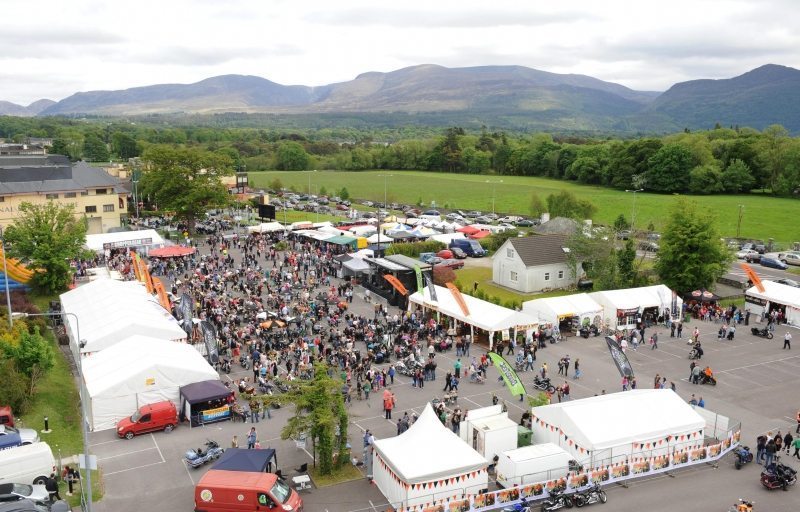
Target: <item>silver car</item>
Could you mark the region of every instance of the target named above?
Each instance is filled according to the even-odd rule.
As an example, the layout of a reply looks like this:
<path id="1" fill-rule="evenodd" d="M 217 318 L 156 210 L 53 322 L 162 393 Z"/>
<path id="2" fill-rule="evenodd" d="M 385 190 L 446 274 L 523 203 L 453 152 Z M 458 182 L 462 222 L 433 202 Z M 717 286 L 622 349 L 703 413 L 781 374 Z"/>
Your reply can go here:
<path id="1" fill-rule="evenodd" d="M 32 444 L 40 441 L 38 434 L 34 429 L 24 428 L 16 428 L 5 425 L 0 425 L 0 436 L 14 434 L 18 434 L 23 445 Z"/>
<path id="2" fill-rule="evenodd" d="M 29 500 L 40 506 L 49 504 L 49 493 L 44 485 L 32 485 L 13 483 L 4 483 L 0 485 L 0 503 L 6 503 L 10 502 L 19 504 L 21 500 Z"/>

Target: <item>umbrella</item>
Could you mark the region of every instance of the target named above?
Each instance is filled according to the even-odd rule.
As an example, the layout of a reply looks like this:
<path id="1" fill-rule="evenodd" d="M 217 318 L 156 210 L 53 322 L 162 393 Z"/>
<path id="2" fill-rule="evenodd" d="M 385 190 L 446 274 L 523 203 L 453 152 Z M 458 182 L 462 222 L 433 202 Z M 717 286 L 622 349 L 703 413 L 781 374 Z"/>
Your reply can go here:
<path id="1" fill-rule="evenodd" d="M 148 254 L 150 257 L 163 258 L 179 257 L 193 254 L 197 251 L 194 247 L 175 246 L 171 246 L 158 248 L 150 250 Z"/>
<path id="2" fill-rule="evenodd" d="M 695 290 L 690 293 L 691 299 L 698 300 L 702 302 L 706 302 L 719 300 L 719 297 L 713 293 L 709 291 L 704 288 Z"/>

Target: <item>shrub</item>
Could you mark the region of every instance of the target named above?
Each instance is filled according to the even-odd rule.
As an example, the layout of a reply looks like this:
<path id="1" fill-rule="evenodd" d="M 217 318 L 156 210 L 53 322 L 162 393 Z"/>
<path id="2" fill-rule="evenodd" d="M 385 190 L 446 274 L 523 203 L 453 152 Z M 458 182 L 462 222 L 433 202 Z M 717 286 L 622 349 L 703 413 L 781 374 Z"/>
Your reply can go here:
<path id="1" fill-rule="evenodd" d="M 446 245 L 438 241 L 428 240 L 430 241 L 392 243 L 387 249 L 385 254 L 392 255 L 396 254 L 403 255 L 414 258 L 418 258 L 421 253 L 428 252 L 437 252 L 447 247 Z"/>
<path id="2" fill-rule="evenodd" d="M 433 280 L 434 284 L 440 286 L 444 286 L 448 283 L 452 283 L 456 280 L 456 276 L 455 272 L 451 269 L 446 267 L 439 267 L 435 266 L 433 269 Z"/>

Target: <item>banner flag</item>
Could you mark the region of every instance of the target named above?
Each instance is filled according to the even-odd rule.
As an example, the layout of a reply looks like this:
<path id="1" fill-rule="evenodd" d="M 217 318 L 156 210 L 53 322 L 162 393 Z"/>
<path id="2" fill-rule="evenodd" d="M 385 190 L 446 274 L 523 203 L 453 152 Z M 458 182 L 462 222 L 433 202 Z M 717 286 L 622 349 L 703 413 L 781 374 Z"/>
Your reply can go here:
<path id="1" fill-rule="evenodd" d="M 408 295 L 408 291 L 405 287 L 394 275 L 390 274 L 385 274 L 383 277 L 400 293 L 403 295 Z"/>
<path id="2" fill-rule="evenodd" d="M 191 336 L 193 324 L 193 299 L 185 291 L 180 297 L 180 302 L 178 310 L 180 313 L 182 327 L 187 334 Z"/>
<path id="3" fill-rule="evenodd" d="M 425 281 L 429 291 L 431 300 L 433 302 L 438 302 L 438 298 L 436 292 L 435 287 L 430 274 L 424 274 Z"/>
<path id="4" fill-rule="evenodd" d="M 606 336 L 606 340 L 611 356 L 615 363 L 621 376 L 626 377 L 630 379 L 635 375 L 627 357 L 614 337 L 610 336 Z"/>
<path id="5" fill-rule="evenodd" d="M 522 382 L 516 372 L 506 360 L 501 355 L 489 351 L 488 356 L 502 377 L 509 390 L 513 396 L 523 395 L 526 393 Z"/>
<path id="6" fill-rule="evenodd" d="M 756 286 L 759 292 L 764 293 L 765 289 L 759 277 L 753 269 L 749 265 L 745 263 L 741 263 L 740 265 L 745 272 L 748 278 L 752 283 L 752 285 Z"/>
<path id="7" fill-rule="evenodd" d="M 423 293 L 423 287 L 424 289 L 423 282 L 422 273 L 420 268 L 418 265 L 414 265 L 414 269 L 416 277 L 417 283 L 417 291 L 421 293 Z"/>
<path id="8" fill-rule="evenodd" d="M 459 289 L 452 283 L 447 282 L 446 286 L 450 291 L 465 316 L 470 316 L 469 310 Z"/>
<path id="9" fill-rule="evenodd" d="M 216 336 L 216 331 L 213 325 L 205 319 L 200 323 L 200 327 L 207 352 L 207 356 L 209 363 L 216 364 L 219 360 Z"/>

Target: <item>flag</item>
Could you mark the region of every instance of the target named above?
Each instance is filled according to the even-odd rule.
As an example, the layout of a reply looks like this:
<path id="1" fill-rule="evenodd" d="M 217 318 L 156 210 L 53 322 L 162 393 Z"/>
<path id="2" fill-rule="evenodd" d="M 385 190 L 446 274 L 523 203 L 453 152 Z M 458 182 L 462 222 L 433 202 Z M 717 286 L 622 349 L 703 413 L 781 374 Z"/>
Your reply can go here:
<path id="1" fill-rule="evenodd" d="M 469 316 L 470 314 L 469 310 L 459 289 L 452 283 L 448 282 L 446 286 L 450 291 L 453 297 L 456 301 L 465 316 Z"/>
<path id="2" fill-rule="evenodd" d="M 185 291 L 181 296 L 178 311 L 180 311 L 181 323 L 182 327 L 187 334 L 191 335 L 193 323 L 192 324 L 193 314 L 193 300 Z"/>
<path id="3" fill-rule="evenodd" d="M 216 330 L 212 324 L 206 320 L 204 320 L 200 323 L 200 327 L 207 352 L 208 361 L 212 364 L 216 364 L 219 360 L 216 336 Z"/>
<path id="4" fill-rule="evenodd" d="M 612 358 L 616 365 L 621 376 L 631 378 L 635 375 L 627 357 L 621 349 L 615 338 L 611 336 L 606 336 L 606 341 Z"/>
<path id="5" fill-rule="evenodd" d="M 424 278 L 427 286 L 429 290 L 430 296 L 432 302 L 438 302 L 438 298 L 436 292 L 435 287 L 430 274 L 424 274 Z"/>
<path id="6" fill-rule="evenodd" d="M 424 294 L 423 290 L 424 286 L 423 287 L 423 282 L 422 273 L 420 268 L 418 265 L 414 265 L 415 275 L 416 273 L 417 287 L 417 291 Z"/>
<path id="7" fill-rule="evenodd" d="M 405 287 L 394 275 L 390 274 L 386 274 L 383 276 L 401 295 L 407 295 L 408 291 Z"/>
<path id="8" fill-rule="evenodd" d="M 510 392 L 514 396 L 525 395 L 525 390 L 523 384 L 516 372 L 502 356 L 493 352 L 489 352 L 488 356 L 502 377 Z"/>

